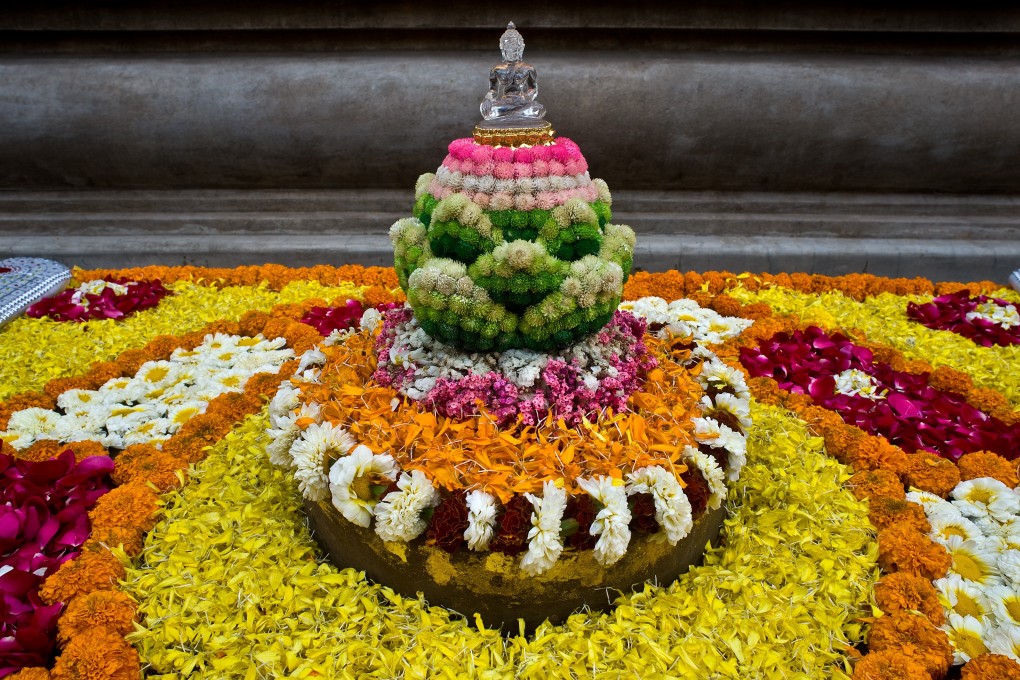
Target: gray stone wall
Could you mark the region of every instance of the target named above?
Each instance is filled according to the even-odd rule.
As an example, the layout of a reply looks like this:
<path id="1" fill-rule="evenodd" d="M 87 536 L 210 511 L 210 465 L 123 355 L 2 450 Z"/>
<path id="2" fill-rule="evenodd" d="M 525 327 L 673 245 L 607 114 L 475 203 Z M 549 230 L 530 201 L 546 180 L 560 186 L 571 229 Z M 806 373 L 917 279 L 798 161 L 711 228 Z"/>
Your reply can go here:
<path id="1" fill-rule="evenodd" d="M 528 44 L 525 57 L 539 69 L 541 100 L 558 132 L 579 142 L 592 169 L 614 189 L 616 218 L 639 229 L 638 265 L 650 268 L 853 271 L 946 278 L 1001 278 L 1020 263 L 1020 162 L 1020 10 L 828 9 L 807 3 L 692 3 L 585 3 L 584 9 L 522 2 L 513 10 L 470 3 L 260 3 L 106 3 L 98 8 L 61 3 L 15 8 L 0 16 L 0 254 L 51 255 L 79 264 L 199 263 L 388 261 L 388 224 L 409 211 L 414 178 L 438 166 L 449 140 L 470 134 L 504 21 L 515 19 Z"/>

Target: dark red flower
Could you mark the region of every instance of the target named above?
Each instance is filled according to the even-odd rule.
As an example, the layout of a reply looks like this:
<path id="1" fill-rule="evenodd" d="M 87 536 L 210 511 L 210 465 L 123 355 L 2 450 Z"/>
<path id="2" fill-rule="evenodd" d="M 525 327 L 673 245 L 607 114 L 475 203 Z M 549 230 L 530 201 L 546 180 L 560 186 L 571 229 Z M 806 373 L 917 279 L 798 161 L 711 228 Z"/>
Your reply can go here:
<path id="1" fill-rule="evenodd" d="M 695 519 L 699 517 L 706 511 L 708 499 L 710 495 L 710 490 L 707 483 L 700 471 L 692 466 L 688 466 L 688 468 L 680 477 L 686 486 L 684 490 L 692 509 L 692 514 Z"/>
<path id="2" fill-rule="evenodd" d="M 564 519 L 574 519 L 577 523 L 576 531 L 566 538 L 565 545 L 578 550 L 588 550 L 593 549 L 599 537 L 591 535 L 590 528 L 596 517 L 597 509 L 593 500 L 587 493 L 570 497 L 564 515 Z"/>
<path id="3" fill-rule="evenodd" d="M 975 311 L 979 305 L 991 302 L 1004 307 L 1010 304 L 1008 301 L 981 295 L 971 298 L 969 290 L 964 290 L 934 298 L 931 303 L 919 304 L 911 302 L 907 304 L 907 316 L 929 328 L 954 332 L 970 339 L 981 346 L 990 347 L 994 345 L 1005 346 L 1020 344 L 1020 327 L 1003 329 L 1001 325 L 982 318 L 967 319 L 968 314 Z"/>
<path id="4" fill-rule="evenodd" d="M 495 552 L 499 552 L 511 556 L 519 554 L 527 549 L 527 535 L 532 525 L 531 520 L 533 509 L 531 502 L 523 495 L 515 495 L 506 505 L 502 514 L 497 522 L 496 532 L 490 544 L 490 549 Z"/>
<path id="5" fill-rule="evenodd" d="M 315 328 L 321 335 L 326 336 L 337 330 L 345 330 L 358 325 L 365 310 L 361 302 L 350 298 L 344 306 L 326 307 L 313 307 L 304 315 L 300 321 Z"/>
<path id="6" fill-rule="evenodd" d="M 659 525 L 655 518 L 655 508 L 654 497 L 649 493 L 640 493 L 633 495 L 630 499 L 632 518 L 629 527 L 636 534 L 651 534 L 656 533 L 659 529 Z"/>
<path id="7" fill-rule="evenodd" d="M 466 546 L 466 540 L 463 535 L 468 526 L 468 510 L 466 502 L 466 493 L 462 490 L 454 493 L 444 499 L 435 509 L 427 530 L 427 538 L 437 546 L 450 553 L 454 553 Z"/>

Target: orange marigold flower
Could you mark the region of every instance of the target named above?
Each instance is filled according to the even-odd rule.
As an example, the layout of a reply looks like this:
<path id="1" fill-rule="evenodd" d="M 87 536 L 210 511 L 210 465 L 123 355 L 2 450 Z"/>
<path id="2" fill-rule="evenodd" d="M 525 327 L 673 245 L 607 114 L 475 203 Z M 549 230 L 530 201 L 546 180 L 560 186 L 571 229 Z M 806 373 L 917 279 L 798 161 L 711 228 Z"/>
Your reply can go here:
<path id="1" fill-rule="evenodd" d="M 739 316 L 757 321 L 773 317 L 773 312 L 771 308 L 768 304 L 761 302 L 743 305 L 739 311 Z"/>
<path id="2" fill-rule="evenodd" d="M 101 628 L 118 635 L 126 635 L 132 631 L 136 613 L 137 606 L 134 600 L 124 592 L 117 590 L 94 592 L 72 599 L 58 621 L 58 641 L 64 646 L 74 637 Z"/>
<path id="3" fill-rule="evenodd" d="M 973 382 L 969 375 L 947 366 L 940 366 L 931 371 L 928 379 L 931 386 L 938 390 L 946 392 L 950 392 L 965 396 L 973 389 Z"/>
<path id="4" fill-rule="evenodd" d="M 125 375 L 134 375 L 143 364 L 154 359 L 153 353 L 143 348 L 141 349 L 130 349 L 123 351 L 117 358 L 117 362 L 121 367 Z"/>
<path id="5" fill-rule="evenodd" d="M 148 448 L 125 459 L 127 449 L 118 456 L 115 461 L 115 469 L 112 475 L 113 481 L 119 485 L 135 482 L 143 484 L 150 483 L 162 492 L 180 486 L 183 478 L 187 476 L 187 463 L 164 452 L 147 445 L 137 445 Z"/>
<path id="6" fill-rule="evenodd" d="M 29 408 L 34 408 L 53 409 L 56 404 L 55 398 L 40 392 L 28 392 L 16 394 L 10 397 L 0 407 L 0 430 L 6 430 L 7 428 L 10 416 L 15 412 Z"/>
<path id="7" fill-rule="evenodd" d="M 895 524 L 880 531 L 878 535 L 879 551 L 878 562 L 886 572 L 905 572 L 933 580 L 943 577 L 948 571 L 952 563 L 952 558 L 944 547 L 933 541 L 925 534 L 910 526 Z"/>
<path id="8" fill-rule="evenodd" d="M 322 342 L 322 336 L 310 325 L 298 322 L 291 322 L 283 331 L 282 335 L 286 340 L 289 347 L 294 350 L 295 354 L 299 356 Z"/>
<path id="9" fill-rule="evenodd" d="M 928 579 L 904 572 L 885 574 L 875 587 L 875 596 L 877 604 L 885 613 L 890 614 L 895 612 L 915 610 L 925 615 L 936 626 L 942 625 L 945 620 L 944 610 L 939 600 L 937 591 Z"/>
<path id="10" fill-rule="evenodd" d="M 77 442 L 69 443 L 62 445 L 62 450 L 71 449 L 74 453 L 77 462 L 89 457 L 110 455 L 108 450 L 104 446 L 98 442 L 89 440 L 85 440 Z"/>
<path id="11" fill-rule="evenodd" d="M 873 651 L 893 651 L 921 662 L 933 678 L 940 678 L 949 670 L 953 659 L 953 648 L 946 634 L 925 617 L 907 612 L 896 612 L 879 618 L 874 621 L 868 639 L 869 648 Z"/>
<path id="12" fill-rule="evenodd" d="M 712 299 L 712 294 L 701 290 L 689 293 L 687 297 L 702 307 L 708 307 Z"/>
<path id="13" fill-rule="evenodd" d="M 848 482 L 849 487 L 857 499 L 887 497 L 897 499 L 905 499 L 905 493 L 903 484 L 894 472 L 884 469 L 864 470 L 853 475 Z"/>
<path id="14" fill-rule="evenodd" d="M 1011 488 L 1014 488 L 1020 484 L 1015 463 L 1012 463 L 999 455 L 989 451 L 979 451 L 963 455 L 957 462 L 960 477 L 962 481 L 985 477 L 989 477 L 999 480 Z"/>
<path id="15" fill-rule="evenodd" d="M 10 675 L 6 676 L 7 680 L 49 680 L 51 676 L 49 670 L 43 667 L 26 667 Z"/>
<path id="16" fill-rule="evenodd" d="M 112 379 L 120 377 L 124 375 L 123 368 L 115 361 L 104 361 L 100 362 L 95 362 L 91 365 L 87 375 L 88 380 L 90 381 L 85 389 L 97 389 L 108 381 Z"/>
<path id="17" fill-rule="evenodd" d="M 879 345 L 875 345 L 868 343 L 868 348 L 872 350 L 875 363 L 888 363 L 894 370 L 901 371 L 905 371 L 907 366 L 907 362 L 901 352 L 895 348 Z"/>
<path id="18" fill-rule="evenodd" d="M 93 529 L 109 527 L 134 527 L 144 531 L 150 530 L 156 524 L 156 516 L 159 506 L 159 496 L 150 488 L 138 482 L 117 487 L 100 498 L 89 514 Z"/>
<path id="19" fill-rule="evenodd" d="M 262 406 L 262 400 L 256 395 L 243 392 L 241 393 L 226 393 L 217 397 L 208 404 L 205 415 L 217 417 L 232 424 L 242 420 L 245 416 L 260 410 Z"/>
<path id="20" fill-rule="evenodd" d="M 393 291 L 378 285 L 372 285 L 365 289 L 361 294 L 362 300 L 365 305 L 369 307 L 373 307 L 382 304 L 396 302 L 401 302 L 405 297 L 399 289 Z M 334 304 L 343 304 L 344 300 L 334 301 Z"/>
<path id="21" fill-rule="evenodd" d="M 76 636 L 72 638 L 56 661 L 51 677 L 56 680 L 137 680 L 141 673 L 137 651 L 120 635 L 110 632 L 99 630 Z"/>
<path id="22" fill-rule="evenodd" d="M 152 354 L 155 359 L 165 359 L 169 357 L 175 349 L 181 346 L 179 338 L 172 336 L 165 335 L 155 336 L 146 346 L 145 349 Z"/>
<path id="23" fill-rule="evenodd" d="M 931 677 L 926 667 L 921 663 L 898 651 L 892 650 L 872 652 L 862 657 L 856 664 L 852 676 L 853 680 L 930 680 Z"/>
<path id="24" fill-rule="evenodd" d="M 884 469 L 896 474 L 901 474 L 909 465 L 907 454 L 899 447 L 892 444 L 884 437 L 866 435 L 854 438 L 846 453 L 846 462 L 856 470 L 867 470 Z"/>
<path id="25" fill-rule="evenodd" d="M 102 544 L 90 539 L 85 543 L 79 556 L 61 565 L 58 571 L 48 576 L 39 591 L 41 597 L 46 603 L 65 602 L 76 596 L 100 590 L 110 590 L 115 588 L 118 580 L 122 579 L 125 574 L 123 566 L 117 558 Z"/>
<path id="26" fill-rule="evenodd" d="M 55 399 L 60 396 L 63 392 L 74 389 L 81 389 L 86 390 L 95 389 L 99 385 L 87 375 L 85 376 L 79 376 L 55 378 L 47 382 L 43 389 L 45 393 Z"/>
<path id="27" fill-rule="evenodd" d="M 990 414 L 1001 421 L 1006 425 L 1014 425 L 1020 422 L 1020 412 L 1012 410 L 1012 408 L 998 408 L 991 411 Z"/>
<path id="28" fill-rule="evenodd" d="M 951 461 L 925 451 L 919 451 L 907 456 L 908 462 L 901 474 L 905 484 L 937 495 L 944 498 L 959 484 L 961 477 L 959 469 Z"/>
<path id="29" fill-rule="evenodd" d="M 144 543 L 144 534 L 138 527 L 93 527 L 91 539 L 110 548 L 121 547 L 128 556 L 135 556 L 141 553 Z"/>
<path id="30" fill-rule="evenodd" d="M 779 389 L 778 384 L 774 379 L 764 376 L 760 377 L 750 378 L 747 382 L 749 390 L 758 402 L 770 404 L 779 404 Z"/>
<path id="31" fill-rule="evenodd" d="M 968 403 L 978 409 L 986 412 L 990 412 L 1001 409 L 1011 409 L 1009 402 L 1000 392 L 990 388 L 975 388 L 966 395 Z"/>
<path id="32" fill-rule="evenodd" d="M 961 668 L 961 680 L 1020 680 L 1020 664 L 1005 655 L 993 654 L 983 654 L 972 659 Z"/>
<path id="33" fill-rule="evenodd" d="M 251 396 L 271 398 L 277 392 L 280 382 L 287 377 L 281 374 L 267 373 L 258 373 L 251 377 L 245 385 L 245 392 Z"/>
<path id="34" fill-rule="evenodd" d="M 27 460 L 34 461 L 43 461 L 54 457 L 65 451 L 68 447 L 55 440 L 45 439 L 35 441 L 32 445 L 17 453 L 17 457 Z"/>
<path id="35" fill-rule="evenodd" d="M 869 500 L 869 520 L 879 531 L 895 524 L 904 524 L 914 528 L 923 533 L 929 533 L 931 526 L 921 505 L 904 500 L 887 497 L 880 497 Z"/>
<path id="36" fill-rule="evenodd" d="M 742 308 L 741 303 L 734 298 L 724 293 L 720 293 L 711 301 L 711 308 L 718 313 L 724 316 L 739 316 Z"/>
<path id="37" fill-rule="evenodd" d="M 904 371 L 917 375 L 924 373 L 930 373 L 932 369 L 931 364 L 926 361 L 918 359 L 913 360 L 907 360 L 905 364 Z"/>

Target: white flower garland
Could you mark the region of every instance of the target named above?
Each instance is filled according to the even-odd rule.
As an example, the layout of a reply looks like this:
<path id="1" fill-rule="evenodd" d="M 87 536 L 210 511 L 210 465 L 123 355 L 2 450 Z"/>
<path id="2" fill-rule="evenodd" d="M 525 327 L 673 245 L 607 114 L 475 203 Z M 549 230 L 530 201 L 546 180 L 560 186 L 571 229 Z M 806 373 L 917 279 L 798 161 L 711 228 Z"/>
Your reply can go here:
<path id="1" fill-rule="evenodd" d="M 619 560 L 626 552 L 631 536 L 629 525 L 631 518 L 631 513 L 628 505 L 625 487 L 619 482 L 610 477 L 603 476 L 592 479 L 577 478 L 577 484 L 597 502 L 603 506 L 597 515 L 589 530 L 591 535 L 599 537 L 593 550 L 595 561 L 604 566 L 610 566 Z"/>
<path id="2" fill-rule="evenodd" d="M 565 490 L 556 486 L 554 482 L 546 480 L 543 486 L 543 494 L 541 498 L 529 493 L 525 494 L 533 506 L 532 527 L 528 535 L 528 548 L 520 564 L 522 570 L 533 576 L 540 575 L 554 566 L 563 550 L 563 545 L 560 533 L 562 520 L 567 504 L 567 496 Z"/>
<path id="3" fill-rule="evenodd" d="M 304 429 L 289 451 L 295 467 L 294 477 L 298 481 L 300 491 L 307 500 L 320 501 L 329 497 L 329 479 L 325 469 L 331 458 L 336 458 L 346 454 L 357 444 L 352 436 L 343 428 L 329 423 L 314 423 Z"/>
<path id="4" fill-rule="evenodd" d="M 689 534 L 693 526 L 693 512 L 689 501 L 675 476 L 660 466 L 649 466 L 634 471 L 628 474 L 629 485 L 627 489 L 627 494 L 650 493 L 653 497 L 656 509 L 655 516 L 656 520 L 662 528 L 670 544 L 675 545 Z"/>
<path id="5" fill-rule="evenodd" d="M 397 482 L 399 491 L 387 495 L 375 506 L 376 532 L 384 541 L 410 541 L 420 535 L 427 527 L 427 521 L 420 516 L 427 507 L 434 507 L 440 503 L 441 499 L 439 494 L 425 475 L 420 470 L 414 470 L 410 473 L 402 472 Z"/>

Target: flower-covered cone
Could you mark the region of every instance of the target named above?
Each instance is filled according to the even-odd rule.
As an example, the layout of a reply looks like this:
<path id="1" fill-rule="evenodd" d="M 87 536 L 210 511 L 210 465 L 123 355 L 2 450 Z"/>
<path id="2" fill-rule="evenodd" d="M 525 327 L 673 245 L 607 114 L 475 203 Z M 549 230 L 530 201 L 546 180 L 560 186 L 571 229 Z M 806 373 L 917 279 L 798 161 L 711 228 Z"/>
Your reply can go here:
<path id="1" fill-rule="evenodd" d="M 600 329 L 612 318 L 631 268 L 635 237 L 630 227 L 611 224 L 611 196 L 604 181 L 588 177 L 587 164 L 576 144 L 562 137 L 537 146 L 492 146 L 469 139 L 454 140 L 438 173 L 421 175 L 417 183 L 414 217 L 400 220 L 391 229 L 397 273 L 420 325 L 433 337 L 466 350 L 483 351 L 522 348 L 543 351 L 564 347 Z"/>

